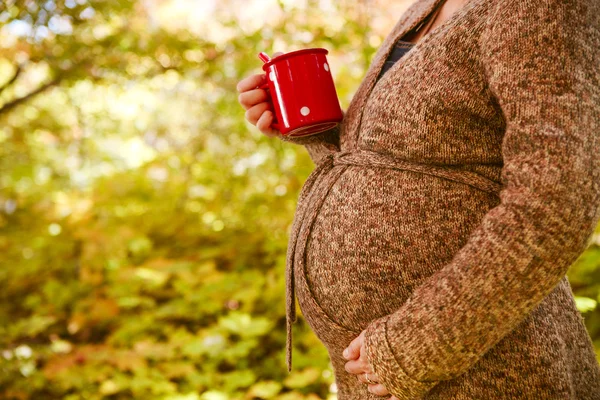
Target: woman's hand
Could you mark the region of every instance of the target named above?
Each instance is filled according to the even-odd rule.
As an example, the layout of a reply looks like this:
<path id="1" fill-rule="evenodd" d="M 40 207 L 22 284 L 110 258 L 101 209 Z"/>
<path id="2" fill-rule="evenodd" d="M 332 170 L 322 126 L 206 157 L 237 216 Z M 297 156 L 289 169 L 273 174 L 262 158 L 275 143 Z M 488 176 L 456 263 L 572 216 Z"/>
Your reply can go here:
<path id="1" fill-rule="evenodd" d="M 272 101 L 266 90 L 259 87 L 267 83 L 266 74 L 262 73 L 249 76 L 238 82 L 237 89 L 240 94 L 238 98 L 239 103 L 246 109 L 245 117 L 250 123 L 254 125 L 264 134 L 270 137 L 282 135 L 279 131 L 270 127 L 274 118 Z M 273 56 L 273 58 L 284 53 L 276 52 Z"/>
<path id="2" fill-rule="evenodd" d="M 384 396 L 390 394 L 386 387 L 381 383 L 379 378 L 372 370 L 368 364 L 366 359 L 364 345 L 364 338 L 365 330 L 363 330 L 358 337 L 353 340 L 343 353 L 343 357 L 349 361 L 345 364 L 345 370 L 352 374 L 356 374 L 359 381 L 368 385 L 368 391 L 379 396 Z M 386 400 L 398 400 L 393 394 L 392 396 Z M 366 380 L 365 374 L 368 374 L 369 381 L 376 382 L 372 384 Z"/>

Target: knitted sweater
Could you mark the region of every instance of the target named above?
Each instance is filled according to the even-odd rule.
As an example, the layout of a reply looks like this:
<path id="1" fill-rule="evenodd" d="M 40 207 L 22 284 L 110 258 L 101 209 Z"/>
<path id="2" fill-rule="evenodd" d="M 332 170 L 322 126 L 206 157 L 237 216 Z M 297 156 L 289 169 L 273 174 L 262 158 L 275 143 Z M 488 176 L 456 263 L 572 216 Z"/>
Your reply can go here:
<path id="1" fill-rule="evenodd" d="M 376 78 L 397 39 L 421 22 L 440 0 L 416 0 L 401 17 L 376 54 L 339 127 L 310 137 L 281 139 L 306 147 L 316 166 L 301 189 L 291 229 L 286 268 L 288 349 L 286 360 L 291 370 L 291 325 L 296 319 L 295 292 L 303 317 L 328 350 L 335 374 L 338 400 L 381 399 L 344 369 L 343 349 L 365 328 L 366 359 L 388 390 L 399 399 L 600 399 L 600 368 L 566 276 L 569 267 L 585 249 L 600 216 L 600 0 L 470 0 L 443 23 L 430 31 L 376 83 Z"/>

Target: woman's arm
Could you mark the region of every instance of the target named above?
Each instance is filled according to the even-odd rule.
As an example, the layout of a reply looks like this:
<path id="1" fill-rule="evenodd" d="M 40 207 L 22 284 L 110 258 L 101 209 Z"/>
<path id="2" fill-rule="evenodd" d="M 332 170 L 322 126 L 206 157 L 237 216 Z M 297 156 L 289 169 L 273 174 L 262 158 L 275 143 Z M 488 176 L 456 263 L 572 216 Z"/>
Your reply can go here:
<path id="1" fill-rule="evenodd" d="M 325 156 L 328 154 L 340 151 L 340 126 L 339 123 L 336 127 L 320 133 L 303 137 L 290 137 L 281 135 L 277 136 L 283 141 L 305 146 L 312 160 L 315 165 Z"/>
<path id="2" fill-rule="evenodd" d="M 372 321 L 365 331 L 365 349 L 368 362 L 390 392 L 399 399 L 418 399 L 441 381 L 455 378 L 467 371 L 493 346 L 513 330 L 556 286 L 566 274 L 569 267 L 585 249 L 600 217 L 600 5 L 597 0 L 497 0 L 490 11 L 489 21 L 481 37 L 482 66 L 488 78 L 489 87 L 505 117 L 506 129 L 502 144 L 503 159 L 501 203 L 487 213 L 462 248 L 448 264 L 431 276 L 414 291 L 406 303 L 395 312 Z"/>

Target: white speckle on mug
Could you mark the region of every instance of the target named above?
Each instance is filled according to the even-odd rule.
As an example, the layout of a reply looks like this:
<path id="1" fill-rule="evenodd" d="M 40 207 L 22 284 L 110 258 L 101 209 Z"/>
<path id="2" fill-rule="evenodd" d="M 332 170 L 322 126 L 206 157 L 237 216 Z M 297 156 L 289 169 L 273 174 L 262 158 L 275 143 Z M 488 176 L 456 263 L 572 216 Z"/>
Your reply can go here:
<path id="1" fill-rule="evenodd" d="M 327 63 L 324 64 L 324 69 L 327 71 L 329 71 L 329 67 Z"/>
<path id="2" fill-rule="evenodd" d="M 269 77 L 271 81 L 275 81 L 276 80 L 274 71 L 271 71 L 269 75 Z"/>
<path id="3" fill-rule="evenodd" d="M 308 107 L 304 106 L 305 107 L 302 107 L 300 111 L 303 116 L 307 116 L 310 112 L 310 109 Z"/>

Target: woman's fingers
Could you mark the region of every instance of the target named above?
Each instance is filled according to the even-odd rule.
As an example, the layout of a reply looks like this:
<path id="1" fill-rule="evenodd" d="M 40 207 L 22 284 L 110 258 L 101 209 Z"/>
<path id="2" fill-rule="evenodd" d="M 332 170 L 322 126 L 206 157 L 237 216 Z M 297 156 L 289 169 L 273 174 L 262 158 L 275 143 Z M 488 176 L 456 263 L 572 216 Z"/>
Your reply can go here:
<path id="1" fill-rule="evenodd" d="M 249 90 L 255 89 L 263 84 L 267 83 L 266 78 L 266 74 L 258 74 L 252 75 L 239 81 L 237 85 L 237 89 L 239 93 L 245 92 Z"/>
<path id="2" fill-rule="evenodd" d="M 380 383 L 378 379 L 375 378 L 375 375 L 370 373 L 368 374 L 369 380 L 367 380 L 367 379 L 364 372 L 358 375 L 357 374 L 357 379 L 362 383 L 364 383 L 370 385 L 378 384 Z"/>
<path id="3" fill-rule="evenodd" d="M 268 101 L 270 99 L 268 94 L 267 94 L 266 90 L 262 89 L 254 89 L 242 93 L 238 96 L 238 100 L 243 107 L 247 110 L 252 107 L 260 103 Z"/>
<path id="4" fill-rule="evenodd" d="M 389 392 L 386 387 L 382 384 L 375 384 L 371 385 L 372 384 L 368 385 L 368 391 L 376 395 L 381 396 L 387 395 L 390 393 Z"/>
<path id="5" fill-rule="evenodd" d="M 350 373 L 355 374 L 364 374 L 365 372 L 372 373 L 372 371 L 367 370 L 368 366 L 360 359 L 356 360 L 352 360 L 345 363 L 345 370 Z"/>
<path id="6" fill-rule="evenodd" d="M 246 111 L 245 117 L 251 124 L 255 125 L 261 116 L 266 110 L 270 110 L 272 107 L 270 103 L 266 102 L 262 102 L 253 106 Z"/>
<path id="7" fill-rule="evenodd" d="M 259 88 L 267 83 L 266 73 L 250 75 L 238 82 L 236 88 L 239 93 L 238 100 L 242 107 L 246 110 L 245 117 L 250 123 L 256 126 L 264 134 L 271 137 L 281 135 L 278 130 L 271 128 L 274 119 L 273 106 L 268 92 L 264 89 Z M 273 54 L 272 58 L 282 54 L 282 52 L 277 52 Z"/>
<path id="8" fill-rule="evenodd" d="M 274 118 L 272 111 L 266 110 L 261 116 L 257 122 L 256 126 L 262 133 L 270 137 L 274 137 L 280 135 L 279 131 L 274 129 L 270 128 Z"/>
<path id="9" fill-rule="evenodd" d="M 383 383 L 381 383 L 378 377 L 375 373 L 368 373 L 369 382 L 366 378 L 365 373 L 358 374 L 358 380 L 363 383 L 367 384 L 369 392 L 381 396 L 388 395 L 389 392 Z M 377 382 L 375 383 L 368 383 L 371 382 Z"/>
<path id="10" fill-rule="evenodd" d="M 363 344 L 365 329 L 357 337 L 353 339 L 345 350 L 344 350 L 342 355 L 345 359 L 352 360 L 357 359 L 360 355 L 360 351 Z"/>
<path id="11" fill-rule="evenodd" d="M 348 346 L 343 352 L 343 356 L 350 361 L 345 363 L 345 370 L 350 373 L 356 374 L 359 381 L 368 385 L 368 390 L 372 393 L 379 396 L 384 396 L 390 394 L 384 384 L 382 384 L 377 374 L 373 371 L 366 358 L 364 347 L 364 338 L 366 330 L 363 330 Z M 369 382 L 365 374 L 366 372 L 368 374 Z M 369 381 L 376 383 L 370 385 Z M 398 400 L 396 399 L 387 399 L 390 400 Z"/>

